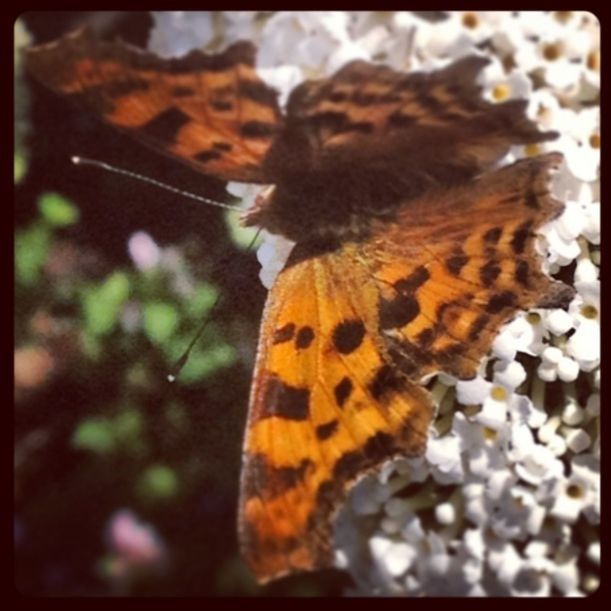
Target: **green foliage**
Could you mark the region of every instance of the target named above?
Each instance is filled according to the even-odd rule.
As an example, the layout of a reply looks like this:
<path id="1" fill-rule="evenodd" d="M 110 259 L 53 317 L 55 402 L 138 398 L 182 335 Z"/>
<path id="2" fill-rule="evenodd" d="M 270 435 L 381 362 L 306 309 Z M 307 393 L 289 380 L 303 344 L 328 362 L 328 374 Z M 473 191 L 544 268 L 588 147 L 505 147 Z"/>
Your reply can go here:
<path id="1" fill-rule="evenodd" d="M 27 170 L 27 160 L 24 154 L 18 151 L 14 152 L 14 171 L 13 178 L 15 183 L 19 183 L 25 175 Z"/>
<path id="2" fill-rule="evenodd" d="M 48 227 L 44 224 L 40 222 L 35 222 L 28 228 L 17 232 L 15 238 L 15 270 L 17 283 L 27 287 L 35 286 L 39 282 L 43 266 L 47 258 L 51 242 L 52 236 Z"/>
<path id="3" fill-rule="evenodd" d="M 202 337 L 194 346 L 185 365 L 180 372 L 179 379 L 181 383 L 187 384 L 206 378 L 219 369 L 234 364 L 237 358 L 237 353 L 233 346 L 223 341 L 221 333 L 215 325 L 209 325 Z M 192 339 L 192 335 L 183 334 L 175 337 L 163 346 L 169 363 L 175 363 L 182 355 Z"/>
<path id="4" fill-rule="evenodd" d="M 123 272 L 115 272 L 99 285 L 90 285 L 82 289 L 82 302 L 85 330 L 94 335 L 104 335 L 113 330 L 117 323 L 121 306 L 126 302 L 130 294 L 130 280 L 127 274 Z"/>
<path id="5" fill-rule="evenodd" d="M 143 330 L 148 337 L 154 344 L 161 345 L 170 340 L 175 333 L 179 322 L 179 314 L 176 307 L 168 303 L 157 301 L 152 301 L 143 305 Z"/>
<path id="6" fill-rule="evenodd" d="M 179 485 L 178 477 L 174 470 L 165 465 L 156 464 L 147 468 L 141 475 L 137 484 L 137 488 L 140 495 L 147 500 L 152 501 L 166 500 L 174 496 L 178 493 Z"/>
<path id="7" fill-rule="evenodd" d="M 196 320 L 200 320 L 207 315 L 215 303 L 218 297 L 218 290 L 209 284 L 202 284 L 196 288 L 194 294 L 185 304 L 185 313 L 193 319 Z"/>
<path id="8" fill-rule="evenodd" d="M 143 427 L 143 420 L 142 415 L 137 409 L 129 408 L 120 412 L 113 417 L 94 417 L 86 418 L 77 424 L 71 439 L 72 446 L 77 449 L 87 450 L 97 454 L 110 454 L 119 450 L 140 451 L 144 449 L 142 437 Z"/>
<path id="9" fill-rule="evenodd" d="M 86 419 L 80 422 L 73 434 L 72 439 L 72 446 L 78 449 L 88 450 L 100 454 L 107 454 L 115 449 L 115 439 L 113 435 L 112 426 L 111 422 L 105 418 L 98 417 Z"/>
<path id="10" fill-rule="evenodd" d="M 55 193 L 47 193 L 42 195 L 38 202 L 38 206 L 43 219 L 50 225 L 56 227 L 63 227 L 71 225 L 79 221 L 79 212 L 75 205 L 65 198 Z"/>

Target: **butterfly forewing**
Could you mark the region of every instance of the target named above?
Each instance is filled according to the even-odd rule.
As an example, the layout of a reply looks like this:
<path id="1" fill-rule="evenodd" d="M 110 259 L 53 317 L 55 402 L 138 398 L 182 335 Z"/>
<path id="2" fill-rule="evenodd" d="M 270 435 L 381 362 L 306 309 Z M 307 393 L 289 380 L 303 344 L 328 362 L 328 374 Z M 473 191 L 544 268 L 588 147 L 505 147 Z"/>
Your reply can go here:
<path id="1" fill-rule="evenodd" d="M 223 179 L 248 182 L 270 182 L 263 176 L 261 163 L 280 124 L 281 118 L 275 91 L 260 80 L 254 68 L 255 47 L 247 42 L 236 43 L 220 54 L 210 55 L 195 50 L 182 58 L 165 59 L 123 43 L 110 43 L 97 40 L 88 28 L 84 28 L 55 42 L 28 50 L 28 69 L 45 84 L 97 113 L 107 122 L 130 133 L 154 148 L 175 157 L 201 171 Z"/>
<path id="2" fill-rule="evenodd" d="M 421 184 L 421 190 L 439 184 L 446 186 L 472 177 L 490 167 L 503 156 L 513 144 L 539 142 L 555 138 L 556 132 L 540 132 L 535 124 L 525 117 L 525 100 L 512 100 L 502 103 L 490 103 L 483 99 L 475 78 L 488 61 L 485 57 L 471 56 L 453 63 L 443 70 L 407 74 L 359 60 L 346 65 L 330 78 L 306 82 L 294 90 L 287 105 L 286 129 L 277 140 L 266 161 L 272 174 L 298 173 L 305 167 L 311 171 L 340 171 L 347 166 L 361 171 L 373 168 L 380 173 L 380 180 L 388 180 L 389 175 L 401 183 Z M 294 162 L 293 157 L 299 158 L 301 163 Z"/>

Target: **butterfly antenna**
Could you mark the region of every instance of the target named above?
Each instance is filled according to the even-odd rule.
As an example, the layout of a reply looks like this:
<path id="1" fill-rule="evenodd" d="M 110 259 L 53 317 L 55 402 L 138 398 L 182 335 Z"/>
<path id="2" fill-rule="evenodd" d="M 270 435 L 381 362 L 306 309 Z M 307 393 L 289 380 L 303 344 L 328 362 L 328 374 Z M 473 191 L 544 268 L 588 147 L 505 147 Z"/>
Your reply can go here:
<path id="1" fill-rule="evenodd" d="M 213 206 L 231 210 L 237 210 L 235 206 L 230 205 L 179 189 L 146 176 L 127 170 L 113 166 L 97 160 L 73 156 L 70 160 L 76 165 L 96 167 L 113 173 L 133 178 L 187 198 L 194 200 Z"/>
<path id="2" fill-rule="evenodd" d="M 174 382 L 182 369 L 186 364 L 192 350 L 198 341 L 200 339 L 216 311 L 221 298 L 220 293 L 216 298 L 208 314 L 202 322 L 195 335 L 183 353 L 173 366 L 167 377 L 169 382 Z M 259 229 L 247 247 L 245 252 L 249 252 L 253 248 L 259 237 L 261 229 Z"/>

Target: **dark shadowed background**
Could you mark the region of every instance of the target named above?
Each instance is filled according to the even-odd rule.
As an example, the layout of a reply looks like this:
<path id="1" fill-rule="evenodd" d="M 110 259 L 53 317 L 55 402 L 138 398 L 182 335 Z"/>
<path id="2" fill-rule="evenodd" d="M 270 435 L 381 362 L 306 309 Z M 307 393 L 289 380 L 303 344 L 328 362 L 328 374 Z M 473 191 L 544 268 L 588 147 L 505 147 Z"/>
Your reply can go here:
<path id="1" fill-rule="evenodd" d="M 224 212 L 126 178 L 90 168 L 77 168 L 69 162 L 72 155 L 95 158 L 205 196 L 226 201 L 223 184 L 193 171 L 121 135 L 24 76 L 17 57 L 16 83 L 15 292 L 15 581 L 20 592 L 31 595 L 339 595 L 349 580 L 336 571 L 288 579 L 259 589 L 238 556 L 235 529 L 242 434 L 260 316 L 265 296 L 255 255 L 231 236 Z M 16 27 L 16 45 L 24 44 L 24 25 L 32 43 L 44 43 L 88 22 L 107 40 L 117 36 L 144 47 L 152 20 L 147 13 L 26 13 Z M 177 384 L 169 384 L 165 378 L 174 360 L 188 344 L 219 294 L 220 304 Z M 136 232 L 147 232 L 131 245 L 157 264 L 135 266 L 127 247 Z"/>

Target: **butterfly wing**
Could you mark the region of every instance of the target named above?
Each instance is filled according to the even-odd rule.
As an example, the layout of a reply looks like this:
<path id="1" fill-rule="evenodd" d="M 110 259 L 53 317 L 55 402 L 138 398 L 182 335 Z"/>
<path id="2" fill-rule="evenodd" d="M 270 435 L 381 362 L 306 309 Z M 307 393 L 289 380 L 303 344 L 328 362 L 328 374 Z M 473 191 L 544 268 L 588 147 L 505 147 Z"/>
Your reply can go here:
<path id="1" fill-rule="evenodd" d="M 565 284 L 551 280 L 542 272 L 535 246 L 536 231 L 541 225 L 561 212 L 564 206 L 550 195 L 548 186 L 550 169 L 557 167 L 562 160 L 561 154 L 554 153 L 523 160 L 495 172 L 488 173 L 470 185 L 450 190 L 430 193 L 402 209 L 397 223 L 382 225 L 361 250 L 362 260 L 366 262 L 380 290 L 379 325 L 395 363 L 412 378 L 418 379 L 424 375 L 441 370 L 465 379 L 475 375 L 482 356 L 487 353 L 500 326 L 513 317 L 518 309 L 566 306 L 573 296 L 573 290 Z"/>
<path id="2" fill-rule="evenodd" d="M 416 195 L 437 184 L 447 185 L 469 179 L 489 168 L 504 155 L 512 144 L 538 142 L 555 138 L 556 132 L 539 132 L 535 124 L 524 116 L 525 100 L 513 100 L 498 104 L 483 100 L 475 77 L 488 62 L 485 57 L 471 56 L 457 61 L 443 69 L 432 72 L 399 73 L 387 67 L 358 60 L 348 64 L 328 79 L 305 82 L 293 91 L 287 105 L 286 128 L 270 150 L 266 162 L 270 173 L 282 176 L 299 175 L 306 167 L 309 172 L 325 171 L 362 173 L 381 184 L 386 181 L 400 184 L 402 195 Z"/>
<path id="3" fill-rule="evenodd" d="M 350 480 L 395 454 L 416 455 L 424 451 L 427 428 L 433 411 L 426 391 L 394 373 L 380 345 L 376 319 L 377 288 L 366 268 L 352 265 L 357 253 L 354 246 L 312 257 L 307 245 L 297 245 L 289 262 L 269 294 L 262 325 L 244 448 L 239 524 L 242 553 L 261 582 L 295 571 L 318 568 L 332 564 L 330 521 Z"/>
<path id="4" fill-rule="evenodd" d="M 396 454 L 412 456 L 423 453 L 433 410 L 429 393 L 417 383 L 427 373 L 446 371 L 461 377 L 472 377 L 501 325 L 520 309 L 538 305 L 565 305 L 572 295 L 571 289 L 550 279 L 541 272 L 534 244 L 536 230 L 563 207 L 548 194 L 548 170 L 560 163 L 561 155 L 553 154 L 520 162 L 486 176 L 467 187 L 438 192 L 404 205 L 398 222 L 374 224 L 371 236 L 365 242 L 349 242 L 327 252 L 308 243 L 298 244 L 269 295 L 261 330 L 244 450 L 240 510 L 240 536 L 243 555 L 261 582 L 293 571 L 319 568 L 332 564 L 331 518 L 355 478 Z"/>
<path id="5" fill-rule="evenodd" d="M 97 113 L 107 122 L 130 133 L 149 145 L 175 157 L 200 171 L 228 180 L 251 182 L 269 182 L 261 172 L 261 162 L 281 122 L 275 91 L 259 79 L 254 67 L 255 46 L 248 42 L 236 43 L 220 54 L 210 55 L 196 50 L 181 58 L 165 59 L 120 42 L 111 43 L 97 40 L 88 28 L 83 28 L 55 42 L 28 49 L 27 64 L 30 72 L 52 89 L 71 98 Z"/>

